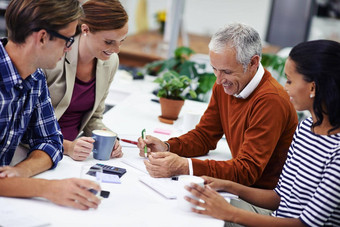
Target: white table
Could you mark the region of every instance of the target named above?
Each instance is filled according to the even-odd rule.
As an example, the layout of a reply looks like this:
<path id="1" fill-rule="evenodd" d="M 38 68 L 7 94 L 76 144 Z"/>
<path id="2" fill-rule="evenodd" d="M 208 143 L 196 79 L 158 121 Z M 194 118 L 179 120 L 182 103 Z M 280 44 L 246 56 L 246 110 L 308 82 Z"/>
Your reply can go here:
<path id="1" fill-rule="evenodd" d="M 207 226 L 211 227 L 224 225 L 223 221 L 206 216 L 184 211 L 178 209 L 176 200 L 170 200 L 165 198 L 148 187 L 139 181 L 139 176 L 146 174 L 123 163 L 121 158 L 104 161 L 98 161 L 90 157 L 85 162 L 80 162 L 74 161 L 67 156 L 64 156 L 63 160 L 59 163 L 57 168 L 40 174 L 35 177 L 50 179 L 60 179 L 72 177 L 79 177 L 81 165 L 87 163 L 93 164 L 100 163 L 126 168 L 127 172 L 121 179 L 121 184 L 102 183 L 102 189 L 111 192 L 109 199 L 104 199 L 97 210 L 82 211 L 56 205 L 50 202 L 40 199 L 28 199 L 8 198 L 0 197 L 0 217 L 5 209 L 15 209 L 15 214 L 26 214 L 44 220 L 52 226 L 97 226 L 104 224 L 107 226 L 136 226 L 141 227 L 158 226 Z M 131 81 L 131 89 L 127 91 L 121 102 L 115 102 L 116 106 L 107 112 L 104 117 L 104 123 L 122 137 L 129 137 L 129 139 L 137 139 L 140 135 L 142 129 L 145 128 L 148 134 L 152 134 L 164 140 L 184 133 L 181 129 L 180 123 L 173 125 L 169 125 L 159 122 L 157 118 L 160 113 L 160 105 L 149 100 L 155 96 L 141 89 L 134 89 L 132 84 L 136 82 Z M 231 158 L 226 142 L 222 139 L 219 143 L 216 150 L 210 152 L 208 156 L 200 157 L 202 159 L 210 159 L 225 160 Z M 185 104 L 180 114 L 179 123 L 184 111 L 193 110 L 203 112 L 208 104 L 185 100 Z M 124 158 L 136 158 L 139 152 L 137 148 L 130 146 L 123 146 Z M 155 128 L 167 129 L 171 131 L 171 135 L 165 135 L 154 133 Z M 140 80 L 138 86 L 148 86 L 153 87 L 150 83 L 146 85 Z M 114 95 L 114 91 L 109 95 Z"/>

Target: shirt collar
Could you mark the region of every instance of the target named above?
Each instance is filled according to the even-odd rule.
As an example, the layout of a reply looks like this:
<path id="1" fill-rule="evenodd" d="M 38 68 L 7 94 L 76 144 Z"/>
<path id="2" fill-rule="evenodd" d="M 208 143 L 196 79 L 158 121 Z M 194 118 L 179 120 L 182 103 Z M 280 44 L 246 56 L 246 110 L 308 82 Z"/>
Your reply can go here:
<path id="1" fill-rule="evenodd" d="M 25 80 L 29 88 L 32 83 L 31 80 L 35 80 L 34 81 L 38 80 L 38 74 L 42 74 L 42 73 L 41 69 L 38 69 L 32 74 L 24 80 L 22 79 L 13 63 L 6 50 L 4 46 L 4 42 L 6 45 L 7 41 L 6 39 L 2 39 L 0 43 L 0 70 L 2 79 L 6 89 L 8 91 L 12 89 L 12 87 L 18 84 L 20 86 Z"/>
<path id="2" fill-rule="evenodd" d="M 261 63 L 260 63 L 257 71 L 255 75 L 252 79 L 247 85 L 239 94 L 238 94 L 233 95 L 237 98 L 246 99 L 256 88 L 260 82 L 264 74 L 264 69 Z"/>

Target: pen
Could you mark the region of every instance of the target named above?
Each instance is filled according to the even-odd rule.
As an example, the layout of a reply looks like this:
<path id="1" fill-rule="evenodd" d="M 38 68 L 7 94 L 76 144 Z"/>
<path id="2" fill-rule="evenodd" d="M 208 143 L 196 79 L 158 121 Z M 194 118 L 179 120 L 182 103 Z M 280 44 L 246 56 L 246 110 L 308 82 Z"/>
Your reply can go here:
<path id="1" fill-rule="evenodd" d="M 142 131 L 142 139 L 145 140 L 146 139 L 146 135 L 144 134 L 146 134 L 146 130 L 144 128 Z M 147 147 L 145 144 L 144 148 L 144 152 L 146 159 L 147 157 Z"/>
<path id="2" fill-rule="evenodd" d="M 159 100 L 157 99 L 151 99 L 151 101 L 158 103 L 159 103 Z"/>
<path id="3" fill-rule="evenodd" d="M 170 178 L 172 179 L 170 180 L 178 181 L 178 176 L 174 176 Z"/>
<path id="4" fill-rule="evenodd" d="M 136 145 L 138 144 L 138 142 L 125 139 L 121 139 L 123 138 L 119 139 L 124 142 Z"/>

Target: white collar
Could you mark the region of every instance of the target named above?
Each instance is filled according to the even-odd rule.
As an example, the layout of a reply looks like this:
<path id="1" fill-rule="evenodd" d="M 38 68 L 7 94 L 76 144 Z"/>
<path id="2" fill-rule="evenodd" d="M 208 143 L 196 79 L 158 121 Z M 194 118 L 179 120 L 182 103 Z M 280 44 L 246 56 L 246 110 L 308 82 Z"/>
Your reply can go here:
<path id="1" fill-rule="evenodd" d="M 239 94 L 238 94 L 233 95 L 237 98 L 246 99 L 256 88 L 260 82 L 264 74 L 264 69 L 261 63 L 260 62 L 258 69 L 256 73 L 252 79 L 247 85 Z"/>

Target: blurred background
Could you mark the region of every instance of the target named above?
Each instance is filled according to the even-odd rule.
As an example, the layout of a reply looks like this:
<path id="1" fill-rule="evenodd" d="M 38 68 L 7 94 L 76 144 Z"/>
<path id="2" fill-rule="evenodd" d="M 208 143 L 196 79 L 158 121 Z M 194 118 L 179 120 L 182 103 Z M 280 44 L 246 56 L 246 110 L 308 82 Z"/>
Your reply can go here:
<path id="1" fill-rule="evenodd" d="M 121 47 L 119 55 L 121 72 L 127 72 L 127 76 L 132 80 L 140 80 L 147 76 L 159 76 L 167 71 L 174 70 L 181 75 L 187 75 L 192 81 L 191 87 L 195 89 L 198 96 L 194 100 L 208 102 L 210 95 L 211 88 L 215 81 L 215 77 L 210 66 L 208 52 L 208 45 L 211 36 L 220 28 L 230 23 L 239 22 L 247 24 L 255 28 L 259 33 L 263 41 L 263 53 L 261 62 L 282 85 L 286 80 L 283 70 L 286 58 L 292 46 L 304 41 L 318 39 L 328 39 L 340 42 L 340 0 L 210 0 L 120 0 L 129 15 L 129 31 L 128 36 Z M 4 16 L 9 0 L 0 0 L 0 36 L 7 36 Z M 78 0 L 82 3 L 87 0 Z"/>
<path id="2" fill-rule="evenodd" d="M 300 42 L 313 39 L 329 39 L 340 41 L 340 0 L 214 0 L 121 0 L 129 15 L 129 35 L 121 50 L 121 61 L 128 66 L 142 66 L 149 62 L 173 56 L 174 49 L 179 46 L 187 46 L 191 48 L 197 53 L 207 54 L 208 50 L 207 45 L 211 35 L 224 25 L 234 22 L 241 22 L 253 26 L 259 33 L 264 42 L 264 52 L 276 53 L 286 47 L 291 47 Z M 0 0 L 0 36 L 6 36 L 4 14 L 9 0 Z M 135 62 L 127 60 L 132 57 L 138 57 Z"/>

